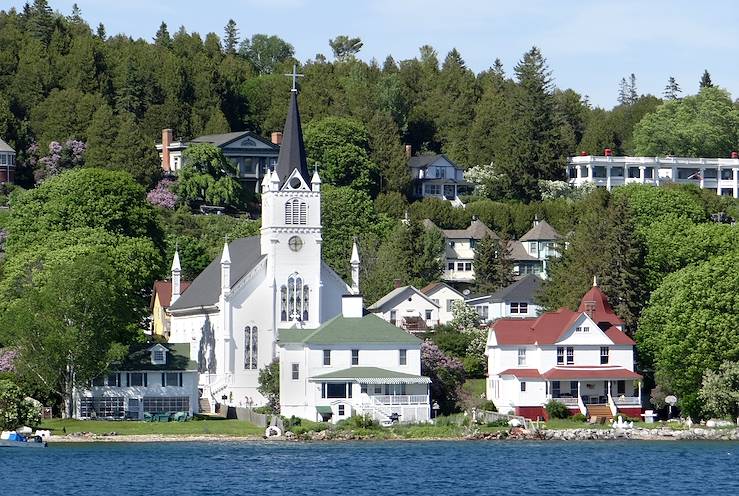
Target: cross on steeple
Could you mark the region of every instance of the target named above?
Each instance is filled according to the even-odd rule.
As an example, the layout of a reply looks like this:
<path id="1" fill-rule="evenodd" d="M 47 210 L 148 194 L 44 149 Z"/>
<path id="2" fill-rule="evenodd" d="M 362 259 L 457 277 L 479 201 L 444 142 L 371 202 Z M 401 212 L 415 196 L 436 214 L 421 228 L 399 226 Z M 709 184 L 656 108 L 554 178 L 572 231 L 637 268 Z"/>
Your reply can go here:
<path id="1" fill-rule="evenodd" d="M 296 92 L 297 92 L 297 78 L 300 77 L 304 77 L 304 74 L 301 74 L 297 73 L 297 64 L 294 64 L 293 68 L 293 72 L 289 74 L 284 74 L 284 75 L 292 78 L 292 87 L 291 91 Z"/>

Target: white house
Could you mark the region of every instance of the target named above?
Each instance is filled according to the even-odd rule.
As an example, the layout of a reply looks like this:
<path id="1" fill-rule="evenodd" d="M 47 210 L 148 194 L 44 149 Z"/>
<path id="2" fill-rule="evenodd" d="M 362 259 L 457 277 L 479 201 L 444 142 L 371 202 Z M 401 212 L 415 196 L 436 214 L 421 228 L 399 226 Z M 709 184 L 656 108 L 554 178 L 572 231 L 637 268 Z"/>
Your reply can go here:
<path id="1" fill-rule="evenodd" d="M 120 364 L 115 364 L 107 374 L 93 380 L 88 389 L 76 389 L 74 395 L 74 417 L 80 419 L 98 418 L 143 420 L 145 414 L 177 412 L 187 412 L 189 417 L 198 412 L 198 378 L 197 363 L 190 359 L 190 346 L 186 344 L 167 344 L 158 344 L 132 345 L 126 358 Z"/>
<path id="2" fill-rule="evenodd" d="M 465 229 L 441 229 L 428 219 L 423 220 L 425 227 L 429 229 L 438 229 L 443 235 L 445 239 L 444 270 L 441 278 L 445 281 L 460 283 L 471 283 L 475 280 L 473 263 L 474 263 L 475 248 L 478 242 L 487 236 L 495 240 L 499 239 L 498 235 L 474 216 L 469 226 Z"/>
<path id="3" fill-rule="evenodd" d="M 234 405 L 263 405 L 267 400 L 257 391 L 259 370 L 277 358 L 277 341 L 280 329 L 316 329 L 341 313 L 341 296 L 349 290 L 346 284 L 321 258 L 322 231 L 321 222 L 321 182 L 317 173 L 309 175 L 303 142 L 296 91 L 292 90 L 280 153 L 275 169 L 262 180 L 262 227 L 260 236 L 237 239 L 225 244 L 220 260 L 216 259 L 179 295 L 179 271 L 172 274 L 172 303 L 169 307 L 169 343 L 191 343 L 191 358 L 198 363 L 199 385 L 211 409 L 224 398 Z"/>
<path id="4" fill-rule="evenodd" d="M 604 294 L 594 281 L 594 286 L 584 295 L 577 311 L 562 308 L 554 312 L 545 313 L 537 318 L 503 318 L 494 322 L 489 331 L 486 353 L 488 360 L 487 398 L 495 403 L 499 411 L 521 415 L 533 419 L 546 417 L 545 405 L 550 400 L 562 402 L 574 413 L 611 417 L 619 413 L 629 416 L 641 415 L 641 376 L 634 371 L 634 342 L 623 330 L 623 322 L 611 309 Z"/>
<path id="5" fill-rule="evenodd" d="M 283 416 L 294 416 L 311 420 L 337 422 L 355 415 L 367 415 L 378 421 L 421 422 L 430 420 L 429 378 L 421 375 L 421 361 L 420 354 L 421 340 L 363 309 L 361 296 L 358 292 L 358 261 L 354 264 L 352 292 L 342 296 L 342 314 L 327 322 L 317 329 L 284 329 L 280 331 L 280 411 Z"/>
<path id="6" fill-rule="evenodd" d="M 440 302 L 433 300 L 421 291 L 412 286 L 400 286 L 396 280 L 396 288 L 367 308 L 368 311 L 393 325 L 411 332 L 425 332 L 439 324 Z"/>
<path id="7" fill-rule="evenodd" d="M 489 322 L 502 318 L 528 318 L 538 316 L 541 311 L 541 307 L 537 302 L 537 294 L 541 286 L 542 280 L 538 275 L 529 274 L 490 295 L 481 295 L 473 296 L 465 300 L 468 305 L 474 307 L 480 316 L 481 320 Z"/>
<path id="8" fill-rule="evenodd" d="M 510 256 L 514 263 L 514 271 L 515 275 L 536 274 L 546 277 L 547 260 L 551 257 L 559 257 L 557 246 L 562 237 L 550 224 L 536 216 L 531 229 L 518 240 L 510 242 Z"/>
<path id="9" fill-rule="evenodd" d="M 464 302 L 464 296 L 457 290 L 445 283 L 441 282 L 433 282 L 421 289 L 421 292 L 429 298 L 433 302 L 439 305 L 438 324 L 443 325 L 448 324 L 453 318 L 453 306 L 455 301 Z"/>
<path id="10" fill-rule="evenodd" d="M 16 153 L 13 148 L 0 138 L 0 183 L 13 183 L 15 180 L 15 171 Z"/>
<path id="11" fill-rule="evenodd" d="M 721 195 L 739 198 L 739 153 L 732 152 L 730 158 L 647 157 L 614 157 L 607 148 L 603 156 L 586 155 L 568 158 L 568 176 L 570 184 L 579 186 L 587 182 L 591 182 L 610 191 L 612 187 L 633 183 L 658 185 L 662 182 L 668 181 L 685 184 L 693 184 Z"/>
<path id="12" fill-rule="evenodd" d="M 282 136 L 279 132 L 272 133 L 272 141 L 266 139 L 255 133 L 248 131 L 233 132 L 220 134 L 199 136 L 189 141 L 174 140 L 172 129 L 162 129 L 162 142 L 156 145 L 162 164 L 162 168 L 165 173 L 177 174 L 180 169 L 184 164 L 183 152 L 191 145 L 205 143 L 212 144 L 222 149 L 225 156 L 234 162 L 238 171 L 238 178 L 244 182 L 250 190 L 257 190 L 261 180 L 277 162 Z"/>
<path id="13" fill-rule="evenodd" d="M 413 184 L 414 196 L 418 198 L 430 197 L 453 201 L 457 205 L 462 205 L 458 195 L 472 190 L 472 184 L 464 180 L 464 170 L 443 154 L 411 156 L 410 145 L 406 145 L 406 152 L 409 157 L 408 164 Z"/>

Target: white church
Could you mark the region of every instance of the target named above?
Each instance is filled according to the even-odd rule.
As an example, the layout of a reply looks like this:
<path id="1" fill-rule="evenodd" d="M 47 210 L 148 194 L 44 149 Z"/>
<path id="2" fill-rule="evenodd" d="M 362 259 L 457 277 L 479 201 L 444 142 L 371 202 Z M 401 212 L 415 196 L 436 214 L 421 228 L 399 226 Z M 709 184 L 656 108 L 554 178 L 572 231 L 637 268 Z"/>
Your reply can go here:
<path id="1" fill-rule="evenodd" d="M 352 258 L 354 284 L 351 289 L 321 258 L 321 181 L 317 171 L 310 176 L 307 165 L 297 100 L 297 90 L 293 87 L 277 167 L 262 180 L 262 224 L 260 236 L 237 239 L 225 244 L 220 259 L 216 259 L 197 276 L 185 291 L 181 291 L 180 266 L 173 263 L 169 343 L 189 343 L 192 360 L 198 363 L 201 408 L 213 408 L 216 402 L 240 406 L 260 406 L 267 401 L 257 390 L 259 371 L 283 353 L 278 347 L 281 330 L 294 337 L 299 334 L 305 336 L 315 331 L 342 314 L 342 297 L 346 295 L 346 303 L 353 299 L 355 320 L 377 319 L 371 315 L 365 317 L 358 289 L 358 256 Z M 428 412 L 428 379 L 420 377 L 420 341 L 389 324 L 402 335 L 389 335 L 395 357 L 404 350 L 403 367 L 397 356 L 394 362 L 403 381 L 418 385 L 409 387 L 420 394 L 414 399 L 423 401 L 419 408 Z M 340 326 L 328 335 L 338 332 L 338 340 L 348 353 L 377 358 L 362 360 L 363 374 L 368 374 L 366 367 L 388 361 L 379 350 L 391 351 L 370 337 L 372 352 L 362 351 L 363 343 L 347 343 Z M 290 398 L 281 398 L 281 403 L 289 403 L 300 416 L 316 418 L 314 391 L 294 391 Z M 281 391 L 294 390 L 295 365 L 281 363 Z M 401 387 L 385 388 L 376 389 L 384 395 L 404 392 Z M 303 370 L 296 373 L 300 379 L 313 365 L 302 361 Z M 298 340 L 291 339 L 290 350 L 296 350 Z M 341 407 L 342 413 L 353 411 L 349 406 Z M 389 364 L 380 374 L 388 375 Z M 367 331 L 372 332 L 378 326 L 368 326 Z M 344 385 L 352 378 L 342 377 Z M 414 417 L 427 418 L 425 413 Z M 394 376 L 390 382 L 399 383 Z M 321 344 L 330 348 L 330 342 Z"/>

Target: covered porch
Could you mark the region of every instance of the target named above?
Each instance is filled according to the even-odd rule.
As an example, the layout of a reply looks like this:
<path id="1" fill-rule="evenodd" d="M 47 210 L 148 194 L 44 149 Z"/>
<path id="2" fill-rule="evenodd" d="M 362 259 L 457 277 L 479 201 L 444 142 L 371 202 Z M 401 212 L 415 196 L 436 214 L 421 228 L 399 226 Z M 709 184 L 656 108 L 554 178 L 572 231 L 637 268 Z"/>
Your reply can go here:
<path id="1" fill-rule="evenodd" d="M 642 390 L 642 376 L 630 370 L 620 367 L 562 367 L 550 369 L 542 375 L 546 382 L 546 395 L 547 401 L 552 400 L 558 401 L 566 405 L 569 409 L 578 411 L 584 415 L 591 416 L 595 415 L 609 417 L 614 417 L 620 413 L 626 415 L 633 416 L 641 414 Z"/>

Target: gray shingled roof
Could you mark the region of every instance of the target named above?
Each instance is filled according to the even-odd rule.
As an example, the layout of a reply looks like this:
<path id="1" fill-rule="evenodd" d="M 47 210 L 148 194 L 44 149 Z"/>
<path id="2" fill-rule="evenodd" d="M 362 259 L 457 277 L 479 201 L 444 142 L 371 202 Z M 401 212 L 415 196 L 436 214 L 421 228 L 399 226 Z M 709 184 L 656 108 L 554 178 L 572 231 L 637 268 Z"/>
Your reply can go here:
<path id="1" fill-rule="evenodd" d="M 221 255 L 219 255 L 194 279 L 189 287 L 183 292 L 178 300 L 170 306 L 169 310 L 174 311 L 192 308 L 212 306 L 217 304 L 220 296 L 221 278 L 221 266 L 220 261 Z M 232 286 L 259 263 L 263 257 L 261 253 L 259 236 L 254 236 L 234 240 L 229 245 L 231 260 L 231 276 L 230 285 Z"/>
<path id="2" fill-rule="evenodd" d="M 403 286 L 394 289 L 366 309 L 370 311 L 375 311 L 380 310 L 381 307 L 396 297 L 407 291 L 415 292 L 424 299 L 439 308 L 439 305 L 435 303 L 430 299 L 423 293 L 416 288 L 412 286 Z"/>
<path id="3" fill-rule="evenodd" d="M 562 236 L 548 223 L 544 220 L 538 221 L 534 220 L 534 226 L 529 231 L 520 238 L 520 241 L 551 240 L 560 239 Z"/>
<path id="4" fill-rule="evenodd" d="M 490 302 L 488 303 L 513 301 L 528 302 L 537 302 L 536 297 L 542 283 L 542 279 L 535 274 L 529 274 L 508 286 L 497 291 L 491 295 L 487 296 L 476 296 L 465 300 L 469 302 L 474 299 L 476 303 Z"/>
<path id="5" fill-rule="evenodd" d="M 443 233 L 447 239 L 470 239 L 481 240 L 487 235 L 494 239 L 499 239 L 498 235 L 484 224 L 483 222 L 475 218 L 466 229 L 460 230 L 443 230 Z"/>
<path id="6" fill-rule="evenodd" d="M 290 101 L 284 128 L 283 131 L 283 138 L 276 167 L 276 169 L 282 185 L 292 173 L 297 168 L 306 183 L 310 185 L 311 177 L 308 170 L 301 125 L 300 115 L 297 100 L 297 91 L 292 91 L 290 97 Z"/>
<path id="7" fill-rule="evenodd" d="M 253 138 L 272 147 L 277 150 L 279 147 L 268 140 L 250 131 L 240 131 L 234 132 L 220 134 L 206 135 L 197 137 L 191 140 L 192 143 L 210 143 L 220 147 L 245 137 Z"/>
<path id="8" fill-rule="evenodd" d="M 509 252 L 509 259 L 516 261 L 538 261 L 539 259 L 529 254 L 521 241 L 512 240 L 508 244 Z"/>
<path id="9" fill-rule="evenodd" d="M 437 160 L 438 158 L 444 155 L 434 154 L 432 155 L 425 155 L 415 156 L 411 157 L 408 161 L 408 166 L 411 168 L 422 168 L 427 166 Z"/>
<path id="10" fill-rule="evenodd" d="M 0 151 L 5 152 L 11 152 L 15 153 L 15 150 L 3 140 L 0 137 Z"/>

